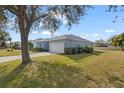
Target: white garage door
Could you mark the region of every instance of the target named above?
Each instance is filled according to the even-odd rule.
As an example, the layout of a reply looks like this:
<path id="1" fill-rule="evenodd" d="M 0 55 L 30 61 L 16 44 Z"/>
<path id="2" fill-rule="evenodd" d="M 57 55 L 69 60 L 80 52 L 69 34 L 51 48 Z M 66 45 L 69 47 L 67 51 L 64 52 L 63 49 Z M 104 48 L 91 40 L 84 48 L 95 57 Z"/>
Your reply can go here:
<path id="1" fill-rule="evenodd" d="M 49 43 L 49 51 L 52 52 L 60 53 L 64 53 L 64 41 L 53 41 Z"/>

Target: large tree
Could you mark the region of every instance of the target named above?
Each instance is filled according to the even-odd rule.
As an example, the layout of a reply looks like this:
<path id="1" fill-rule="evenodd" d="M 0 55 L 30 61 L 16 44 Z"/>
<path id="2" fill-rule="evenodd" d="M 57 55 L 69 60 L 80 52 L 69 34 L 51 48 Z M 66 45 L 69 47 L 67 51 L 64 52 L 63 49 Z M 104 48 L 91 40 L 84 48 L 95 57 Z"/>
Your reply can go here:
<path id="1" fill-rule="evenodd" d="M 40 29 L 41 31 L 46 30 L 51 32 L 52 34 L 60 28 L 60 26 L 65 25 L 70 28 L 74 24 L 78 24 L 82 16 L 86 15 L 86 10 L 92 6 L 77 6 L 79 5 L 73 6 L 66 6 L 68 5 L 60 6 L 43 6 L 31 5 L 33 6 L 23 5 L 19 6 L 15 5 L 10 5 L 8 6 L 1 6 L 3 10 L 6 15 L 6 16 L 9 20 L 11 16 L 11 19 L 15 20 L 15 23 L 17 23 L 17 30 L 18 28 L 21 36 L 21 41 L 22 59 L 22 63 L 26 63 L 31 62 L 31 59 L 29 55 L 28 48 L 28 39 L 29 33 L 33 30 L 38 30 Z"/>

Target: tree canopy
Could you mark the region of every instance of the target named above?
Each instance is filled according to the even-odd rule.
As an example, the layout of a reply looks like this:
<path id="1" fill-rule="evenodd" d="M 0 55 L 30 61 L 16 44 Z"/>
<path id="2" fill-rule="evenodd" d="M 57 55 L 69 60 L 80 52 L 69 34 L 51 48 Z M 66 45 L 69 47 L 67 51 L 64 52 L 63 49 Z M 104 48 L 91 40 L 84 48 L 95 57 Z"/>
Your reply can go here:
<path id="1" fill-rule="evenodd" d="M 5 45 L 6 47 L 6 43 L 9 37 L 10 37 L 9 33 L 2 30 L 0 30 L 0 46 L 2 49 Z"/>
<path id="2" fill-rule="evenodd" d="M 121 47 L 121 50 L 124 51 L 124 33 L 121 34 L 113 36 L 110 40 L 110 44 L 113 46 L 117 46 Z"/>
<path id="3" fill-rule="evenodd" d="M 60 6 L 40 6 L 42 5 L 38 6 L 37 5 L 27 6 L 29 5 L 23 6 L 19 6 L 13 5 L 15 6 L 3 6 L 4 13 L 6 16 L 8 20 L 8 22 L 12 23 L 12 26 L 9 25 L 10 27 L 17 28 L 18 31 L 19 27 L 19 23 L 18 25 L 19 19 L 20 18 L 23 16 L 24 27 L 27 31 L 28 30 L 30 26 L 30 31 L 28 31 L 26 32 L 35 31 L 33 30 L 38 31 L 45 31 L 43 30 L 50 31 L 52 33 L 53 33 L 59 29 L 61 25 L 66 25 L 66 27 L 71 28 L 72 25 L 77 24 L 79 23 L 80 19 L 80 18 L 84 18 L 82 17 L 87 14 L 87 10 L 90 8 L 94 8 L 91 6 L 71 6 L 69 5 L 63 6 L 64 5 Z"/>
<path id="4" fill-rule="evenodd" d="M 102 39 L 98 40 L 96 40 L 95 45 L 95 46 L 100 47 L 107 47 L 108 46 L 107 42 Z"/>

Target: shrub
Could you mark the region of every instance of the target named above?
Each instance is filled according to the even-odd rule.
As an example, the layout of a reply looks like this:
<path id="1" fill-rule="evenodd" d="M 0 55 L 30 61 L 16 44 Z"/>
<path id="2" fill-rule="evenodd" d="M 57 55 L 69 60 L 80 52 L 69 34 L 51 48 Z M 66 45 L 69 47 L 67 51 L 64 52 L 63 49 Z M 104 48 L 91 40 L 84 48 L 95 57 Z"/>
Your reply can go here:
<path id="1" fill-rule="evenodd" d="M 72 50 L 72 54 L 76 54 L 77 53 L 77 49 L 75 48 L 71 48 Z"/>
<path id="2" fill-rule="evenodd" d="M 7 52 L 10 52 L 10 49 L 7 49 Z"/>
<path id="3" fill-rule="evenodd" d="M 82 47 L 70 48 L 65 48 L 64 51 L 66 54 L 71 54 L 84 53 L 82 52 L 88 53 L 92 53 L 94 49 L 92 48 L 94 47 L 85 46 L 87 47 Z"/>
<path id="4" fill-rule="evenodd" d="M 78 52 L 76 53 L 83 53 L 83 47 L 78 47 Z"/>
<path id="5" fill-rule="evenodd" d="M 94 49 L 93 47 L 90 47 L 90 53 L 93 53 Z"/>
<path id="6" fill-rule="evenodd" d="M 67 54 L 75 54 L 75 48 L 64 48 L 64 52 Z"/>
<path id="7" fill-rule="evenodd" d="M 11 52 L 13 52 L 13 49 L 11 49 Z"/>
<path id="8" fill-rule="evenodd" d="M 7 49 L 7 52 L 13 52 L 13 49 Z"/>
<path id="9" fill-rule="evenodd" d="M 42 52 L 43 50 L 43 48 L 41 48 L 35 47 L 37 48 L 33 48 L 32 51 L 35 52 Z"/>
<path id="10" fill-rule="evenodd" d="M 73 48 L 75 47 L 71 48 L 65 48 L 64 51 L 66 54 L 73 54 L 82 53 L 83 52 L 83 48 L 79 47 Z"/>
<path id="11" fill-rule="evenodd" d="M 93 47 L 85 46 L 87 47 L 84 47 L 83 51 L 87 53 L 93 53 L 93 49 L 94 51 Z"/>

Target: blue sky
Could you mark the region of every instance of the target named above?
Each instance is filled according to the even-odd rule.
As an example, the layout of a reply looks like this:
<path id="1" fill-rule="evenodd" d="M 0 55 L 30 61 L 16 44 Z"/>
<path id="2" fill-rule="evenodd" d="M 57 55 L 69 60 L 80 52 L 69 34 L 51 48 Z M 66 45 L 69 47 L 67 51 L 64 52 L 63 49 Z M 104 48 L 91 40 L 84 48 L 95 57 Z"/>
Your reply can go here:
<path id="1" fill-rule="evenodd" d="M 84 19 L 80 21 L 80 24 L 78 25 L 74 25 L 69 31 L 67 28 L 63 27 L 61 27 L 59 31 L 55 33 L 55 36 L 57 36 L 65 34 L 72 34 L 77 35 L 86 39 L 93 41 L 100 39 L 104 39 L 105 40 L 109 39 L 112 35 L 118 34 L 124 32 L 124 24 L 122 20 L 119 19 L 122 19 L 124 15 L 123 16 L 124 11 L 118 11 L 117 13 L 111 12 L 106 12 L 107 6 L 95 6 L 95 9 L 92 9 L 88 10 L 88 15 L 84 16 Z M 51 36 L 52 35 L 48 32 L 44 32 L 44 31 L 41 33 L 39 33 L 35 31 L 29 35 L 29 39 L 32 40 L 30 39 L 45 38 L 50 38 Z M 20 34 L 15 32 L 16 31 L 9 31 L 13 41 L 20 41 Z M 112 22 L 117 14 L 119 15 L 119 17 L 115 23 Z"/>

